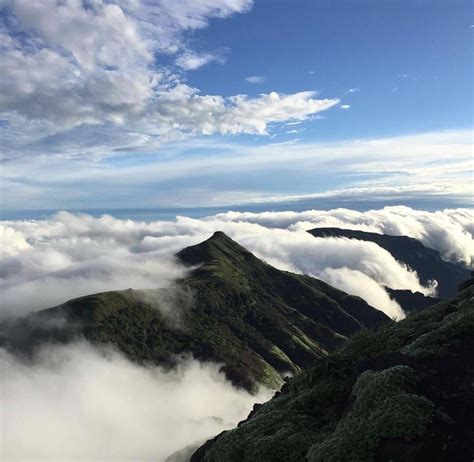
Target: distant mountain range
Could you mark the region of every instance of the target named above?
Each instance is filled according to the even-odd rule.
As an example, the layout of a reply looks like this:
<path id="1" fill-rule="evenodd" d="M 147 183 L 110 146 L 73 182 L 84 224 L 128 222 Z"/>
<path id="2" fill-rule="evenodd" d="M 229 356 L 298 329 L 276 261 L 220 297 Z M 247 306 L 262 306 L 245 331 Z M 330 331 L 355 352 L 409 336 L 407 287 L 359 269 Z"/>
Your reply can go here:
<path id="1" fill-rule="evenodd" d="M 469 269 L 459 264 L 444 261 L 438 252 L 424 246 L 419 240 L 404 236 L 394 236 L 349 229 L 333 228 L 315 228 L 307 232 L 316 237 L 342 237 L 372 242 L 387 250 L 394 258 L 416 271 L 422 284 L 427 285 L 430 280 L 436 280 L 438 284 L 437 290 L 439 298 L 448 298 L 453 296 L 457 293 L 459 284 L 471 277 Z M 420 297 L 413 299 L 413 303 L 419 303 Z M 405 305 L 409 312 L 413 310 L 409 305 Z M 404 295 L 406 300 L 408 294 L 400 294 L 400 300 Z M 397 293 L 392 291 L 392 295 L 397 299 Z M 431 300 L 432 305 L 439 300 Z"/>
<path id="2" fill-rule="evenodd" d="M 234 429 L 222 433 L 199 448 L 191 458 L 191 462 L 266 462 L 391 461 L 398 462 L 445 461 L 471 461 L 474 453 L 474 307 L 474 286 L 471 280 L 459 295 L 383 328 L 376 332 L 356 336 L 338 351 L 320 359 L 315 367 L 301 373 L 289 381 L 275 397 L 263 405 L 255 405 L 249 417 Z"/>
<path id="3" fill-rule="evenodd" d="M 183 250 L 176 255 L 184 264 L 193 268 L 188 278 L 180 281 L 172 289 L 135 291 L 131 290 L 102 293 L 74 299 L 62 305 L 32 314 L 22 319 L 0 325 L 0 343 L 11 350 L 28 354 L 45 342 L 69 342 L 83 337 L 95 344 L 113 344 L 134 362 L 174 366 L 177 355 L 191 354 L 197 359 L 221 363 L 226 376 L 236 385 L 252 391 L 259 382 L 275 389 L 282 385 L 284 375 L 296 373 L 314 364 L 316 360 L 343 344 L 349 336 L 364 329 L 376 329 L 391 321 L 384 313 L 372 307 L 359 297 L 351 296 L 317 279 L 278 270 L 260 260 L 223 233 L 217 231 L 211 238 L 202 243 Z M 178 312 L 169 307 L 179 307 Z"/>

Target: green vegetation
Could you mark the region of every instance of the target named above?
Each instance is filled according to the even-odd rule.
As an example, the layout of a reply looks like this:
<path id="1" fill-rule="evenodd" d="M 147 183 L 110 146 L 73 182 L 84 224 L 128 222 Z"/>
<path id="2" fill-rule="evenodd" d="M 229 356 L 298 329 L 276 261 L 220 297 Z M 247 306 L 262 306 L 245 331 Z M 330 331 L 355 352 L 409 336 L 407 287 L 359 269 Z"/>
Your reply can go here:
<path id="1" fill-rule="evenodd" d="M 255 408 L 247 420 L 239 424 L 238 428 L 221 434 L 201 447 L 193 456 L 192 461 L 223 462 L 261 462 L 402 461 L 406 462 L 430 460 L 469 461 L 474 453 L 474 437 L 472 426 L 474 419 L 474 357 L 474 286 L 470 286 L 452 300 L 444 302 L 413 315 L 398 323 L 392 323 L 376 332 L 364 331 L 356 335 L 340 349 L 319 360 L 315 366 L 297 375 L 284 385 L 281 392 L 264 405 Z"/>
<path id="2" fill-rule="evenodd" d="M 399 365 L 379 372 L 369 371 L 362 372 L 353 388 L 353 394 L 354 402 L 351 409 L 341 418 L 333 432 L 321 433 L 321 443 L 316 442 L 310 449 L 308 455 L 308 460 L 312 462 L 328 462 L 344 460 L 359 461 L 373 460 L 381 440 L 385 438 L 408 437 L 422 436 L 431 420 L 433 404 L 425 398 L 409 392 L 415 383 L 415 374 L 411 368 Z"/>
<path id="3" fill-rule="evenodd" d="M 191 354 L 201 360 L 222 363 L 222 369 L 235 385 L 253 390 L 261 383 L 278 390 L 282 384 L 284 375 L 297 373 L 345 342 L 347 337 L 361 330 L 376 328 L 390 321 L 383 313 L 371 307 L 360 298 L 351 296 L 315 279 L 277 270 L 258 259 L 224 234 L 218 232 L 205 242 L 181 251 L 177 256 L 186 264 L 196 268 L 186 280 L 179 281 L 172 289 L 160 290 L 110 292 L 79 298 L 58 307 L 37 313 L 15 323 L 0 326 L 0 342 L 14 349 L 31 351 L 43 341 L 69 341 L 83 337 L 97 344 L 114 344 L 133 361 L 144 364 L 157 364 L 172 367 L 181 355 Z"/>

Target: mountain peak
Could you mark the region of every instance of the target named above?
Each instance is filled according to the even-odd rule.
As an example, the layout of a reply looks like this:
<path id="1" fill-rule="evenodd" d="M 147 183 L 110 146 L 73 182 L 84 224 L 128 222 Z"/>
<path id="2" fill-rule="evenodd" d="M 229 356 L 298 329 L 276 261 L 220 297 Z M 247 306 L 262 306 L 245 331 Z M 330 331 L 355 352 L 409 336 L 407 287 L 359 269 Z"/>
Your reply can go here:
<path id="1" fill-rule="evenodd" d="M 195 245 L 186 248 L 177 253 L 177 256 L 180 260 L 189 265 L 202 265 L 201 268 L 212 265 L 213 268 L 217 267 L 226 262 L 231 262 L 235 265 L 241 264 L 251 253 L 228 236 L 223 231 L 215 231 L 211 237 L 204 241 Z"/>
<path id="2" fill-rule="evenodd" d="M 212 236 L 205 241 L 200 244 L 197 245 L 199 245 L 207 243 L 211 245 L 216 245 L 223 244 L 231 246 L 237 246 L 241 248 L 242 250 L 246 250 L 226 234 L 222 231 L 215 231 Z"/>
<path id="3" fill-rule="evenodd" d="M 211 237 L 208 239 L 215 239 L 222 238 L 231 240 L 232 239 L 228 236 L 222 231 L 218 230 L 219 231 L 215 231 Z"/>

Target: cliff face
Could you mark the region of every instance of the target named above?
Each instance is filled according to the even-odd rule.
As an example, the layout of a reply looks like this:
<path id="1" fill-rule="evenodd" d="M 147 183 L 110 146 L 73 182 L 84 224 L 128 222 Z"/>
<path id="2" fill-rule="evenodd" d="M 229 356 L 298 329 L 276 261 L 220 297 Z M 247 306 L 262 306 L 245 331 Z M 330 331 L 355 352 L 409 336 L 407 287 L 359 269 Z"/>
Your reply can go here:
<path id="1" fill-rule="evenodd" d="M 393 323 L 374 333 L 365 332 L 354 337 L 341 349 L 318 361 L 315 367 L 303 372 L 285 384 L 281 392 L 263 406 L 256 406 L 250 416 L 235 429 L 222 433 L 202 446 L 192 457 L 192 462 L 213 461 L 243 462 L 248 461 L 272 462 L 323 461 L 471 461 L 474 451 L 474 360 L 472 353 L 474 346 L 474 286 L 470 285 L 451 300 L 439 303 L 398 323 Z"/>

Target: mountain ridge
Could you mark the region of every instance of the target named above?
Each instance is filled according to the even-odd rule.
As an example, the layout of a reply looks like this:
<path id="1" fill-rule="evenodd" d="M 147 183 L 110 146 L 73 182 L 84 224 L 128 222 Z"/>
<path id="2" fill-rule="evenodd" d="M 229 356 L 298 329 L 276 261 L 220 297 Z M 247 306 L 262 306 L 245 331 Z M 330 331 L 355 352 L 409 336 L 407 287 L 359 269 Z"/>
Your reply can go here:
<path id="1" fill-rule="evenodd" d="M 145 364 L 159 364 L 172 368 L 179 355 L 192 354 L 196 359 L 223 364 L 222 370 L 234 385 L 253 391 L 259 383 L 276 389 L 282 384 L 284 375 L 297 373 L 345 342 L 347 337 L 361 330 L 376 328 L 388 322 L 388 317 L 359 298 L 351 296 L 316 279 L 278 270 L 259 259 L 221 232 L 217 232 L 206 241 L 178 252 L 177 257 L 192 270 L 189 277 L 179 281 L 170 289 L 136 291 L 132 290 L 107 292 L 78 298 L 0 327 L 0 343 L 15 351 L 31 350 L 47 341 L 66 342 L 83 337 L 95 344 L 112 344 L 133 361 Z M 181 308 L 177 313 L 160 311 L 164 302 Z"/>
<path id="2" fill-rule="evenodd" d="M 436 250 L 426 247 L 423 243 L 416 239 L 405 236 L 396 236 L 343 228 L 329 227 L 312 228 L 306 231 L 315 237 L 342 237 L 372 242 L 387 250 L 395 259 L 405 264 L 409 267 L 417 272 L 420 282 L 424 285 L 428 285 L 432 279 L 438 282 L 437 292 L 439 298 L 448 298 L 456 295 L 458 290 L 459 285 L 470 277 L 470 271 L 462 265 L 444 261 Z"/>

